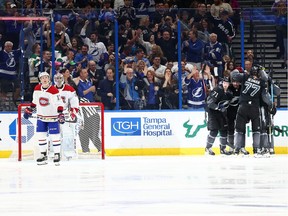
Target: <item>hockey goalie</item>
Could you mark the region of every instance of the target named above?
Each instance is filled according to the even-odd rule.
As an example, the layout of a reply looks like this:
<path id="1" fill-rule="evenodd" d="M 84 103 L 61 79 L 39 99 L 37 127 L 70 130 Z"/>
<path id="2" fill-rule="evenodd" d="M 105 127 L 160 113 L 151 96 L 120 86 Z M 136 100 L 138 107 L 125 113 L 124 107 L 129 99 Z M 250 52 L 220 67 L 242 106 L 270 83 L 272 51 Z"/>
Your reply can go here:
<path id="1" fill-rule="evenodd" d="M 58 73 L 54 75 L 54 80 L 55 86 L 58 90 L 64 105 L 64 109 L 63 112 L 65 116 L 68 116 L 69 120 L 69 121 L 64 122 L 66 123 L 61 125 L 62 145 L 62 156 L 66 157 L 67 160 L 69 160 L 76 157 L 77 156 L 76 143 L 76 139 L 79 129 L 78 131 L 79 125 L 79 120 L 80 120 L 79 116 L 77 117 L 79 110 L 79 100 L 75 90 L 73 87 L 67 84 L 64 84 L 64 78 L 62 74 Z M 51 153 L 54 150 L 50 149 Z"/>

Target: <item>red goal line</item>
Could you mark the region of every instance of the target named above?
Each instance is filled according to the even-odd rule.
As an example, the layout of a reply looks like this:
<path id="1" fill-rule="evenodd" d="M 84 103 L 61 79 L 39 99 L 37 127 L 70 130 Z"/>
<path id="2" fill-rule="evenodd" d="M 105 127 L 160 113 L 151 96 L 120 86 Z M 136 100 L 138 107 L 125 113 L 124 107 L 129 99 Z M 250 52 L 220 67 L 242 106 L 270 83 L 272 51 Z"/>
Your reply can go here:
<path id="1" fill-rule="evenodd" d="M 16 21 L 46 21 L 50 19 L 46 17 L 0 17 L 0 20 L 5 21 L 13 20 Z"/>

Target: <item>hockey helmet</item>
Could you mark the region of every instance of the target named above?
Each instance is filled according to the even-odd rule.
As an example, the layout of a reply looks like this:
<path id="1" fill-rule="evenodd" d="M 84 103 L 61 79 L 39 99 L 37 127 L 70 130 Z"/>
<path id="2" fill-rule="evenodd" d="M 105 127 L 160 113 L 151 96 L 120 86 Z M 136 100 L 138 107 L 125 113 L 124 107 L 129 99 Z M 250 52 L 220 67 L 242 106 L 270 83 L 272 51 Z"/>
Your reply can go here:
<path id="1" fill-rule="evenodd" d="M 63 74 L 59 73 L 56 73 L 54 76 L 54 82 L 57 87 L 61 87 L 64 83 L 64 79 Z"/>
<path id="2" fill-rule="evenodd" d="M 39 72 L 39 76 L 38 74 L 39 79 L 44 76 L 48 76 L 50 79 L 50 74 L 49 73 L 45 71 L 46 72 Z"/>
<path id="3" fill-rule="evenodd" d="M 259 71 L 259 67 L 255 66 L 253 66 L 250 71 L 250 75 L 254 76 L 258 76 Z"/>
<path id="4" fill-rule="evenodd" d="M 222 78 L 222 82 L 226 82 L 230 83 L 230 77 L 228 76 L 226 76 Z"/>

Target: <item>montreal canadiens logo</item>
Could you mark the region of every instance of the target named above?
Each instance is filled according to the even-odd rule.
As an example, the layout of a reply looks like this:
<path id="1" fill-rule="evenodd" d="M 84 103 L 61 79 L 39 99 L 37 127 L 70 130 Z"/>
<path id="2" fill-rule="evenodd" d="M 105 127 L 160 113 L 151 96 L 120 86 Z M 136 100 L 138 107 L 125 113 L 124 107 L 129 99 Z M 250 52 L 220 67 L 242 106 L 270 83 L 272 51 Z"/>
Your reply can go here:
<path id="1" fill-rule="evenodd" d="M 45 106 L 49 105 L 49 100 L 46 98 L 41 97 L 40 99 L 39 97 L 39 103 L 41 106 Z"/>

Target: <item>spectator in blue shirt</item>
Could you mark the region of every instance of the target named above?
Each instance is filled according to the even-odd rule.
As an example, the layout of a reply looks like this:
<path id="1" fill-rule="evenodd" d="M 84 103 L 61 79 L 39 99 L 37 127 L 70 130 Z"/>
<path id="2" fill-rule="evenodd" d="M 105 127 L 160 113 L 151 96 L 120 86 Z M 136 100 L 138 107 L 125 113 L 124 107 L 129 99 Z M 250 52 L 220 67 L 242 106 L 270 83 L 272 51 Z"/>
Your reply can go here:
<path id="1" fill-rule="evenodd" d="M 89 47 L 87 46 L 89 45 L 84 44 L 81 49 L 81 53 L 77 53 L 74 60 L 78 65 L 81 64 L 81 68 L 87 68 L 89 60 L 93 60 L 93 56 L 90 54 L 88 54 Z"/>
<path id="2" fill-rule="evenodd" d="M 202 41 L 198 39 L 198 33 L 196 30 L 192 30 L 190 31 L 189 32 L 189 40 L 183 42 L 183 51 L 186 55 L 186 61 L 191 64 L 196 66 L 198 70 L 201 68 L 201 64 L 203 61 L 202 53 L 203 51 L 203 46 L 204 48 Z"/>
<path id="3" fill-rule="evenodd" d="M 79 77 L 73 79 L 77 87 L 77 94 L 79 97 L 88 99 L 91 102 L 95 102 L 94 93 L 95 95 L 96 90 L 95 86 L 92 83 L 88 78 L 88 73 L 87 69 L 83 69 L 82 67 Z"/>

